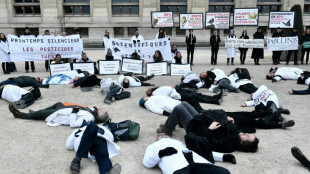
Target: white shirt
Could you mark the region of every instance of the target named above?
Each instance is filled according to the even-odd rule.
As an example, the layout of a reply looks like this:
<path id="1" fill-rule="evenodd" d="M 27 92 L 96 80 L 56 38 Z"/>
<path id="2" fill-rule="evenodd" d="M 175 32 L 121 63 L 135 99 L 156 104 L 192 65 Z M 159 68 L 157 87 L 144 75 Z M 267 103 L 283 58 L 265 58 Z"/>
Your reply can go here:
<path id="1" fill-rule="evenodd" d="M 144 41 L 144 38 L 139 34 L 137 38 L 135 34 L 131 39 L 131 41 L 137 41 L 137 43 L 139 39 L 140 42 Z"/>
<path id="2" fill-rule="evenodd" d="M 81 110 L 77 113 L 72 113 L 73 108 L 63 108 L 53 113 L 44 120 L 46 121 L 48 126 L 49 126 L 70 125 L 70 127 L 80 127 L 82 124 L 84 119 L 86 122 L 90 121 L 94 121 L 95 119 L 93 115 L 89 112 L 85 110 Z"/>
<path id="3" fill-rule="evenodd" d="M 274 74 L 274 78 L 276 81 L 280 81 L 283 78 L 287 80 L 296 80 L 300 77 L 303 72 L 303 70 L 299 68 L 282 67 L 280 68 L 278 68 Z"/>
<path id="4" fill-rule="evenodd" d="M 113 134 L 106 128 L 104 126 L 98 125 L 98 127 L 103 129 L 104 130 L 104 134 L 97 133 L 97 136 L 105 139 L 107 143 L 107 147 L 109 155 L 109 158 L 111 158 L 120 154 L 119 149 L 121 148 L 113 142 L 114 140 Z M 76 153 L 78 149 L 81 141 L 82 136 L 87 126 L 82 127 L 82 128 L 74 130 L 71 134 L 67 140 L 66 144 L 66 148 L 69 150 L 74 150 Z M 88 158 L 89 158 L 94 162 L 96 161 L 95 157 L 89 153 L 88 154 Z M 76 134 L 79 130 L 80 132 Z"/>
<path id="5" fill-rule="evenodd" d="M 181 95 L 175 90 L 176 89 L 171 87 L 171 86 L 163 86 L 158 88 L 154 91 L 153 91 L 152 95 L 155 96 L 160 96 L 160 95 L 169 97 L 177 100 L 181 100 Z"/>
<path id="6" fill-rule="evenodd" d="M 236 73 L 231 74 L 228 78 L 230 80 L 231 84 L 231 86 L 232 86 L 236 88 L 238 88 L 243 85 L 247 84 L 252 83 L 249 79 L 239 79 L 238 74 Z"/>
<path id="7" fill-rule="evenodd" d="M 255 106 L 261 103 L 267 106 L 267 102 L 269 101 L 273 101 L 278 109 L 280 106 L 279 101 L 276 95 L 273 91 L 268 89 L 265 85 L 261 85 L 255 93 L 253 93 L 253 100 L 245 102 L 246 104 L 246 106 Z"/>
<path id="8" fill-rule="evenodd" d="M 145 152 L 143 160 L 143 165 L 148 168 L 152 168 L 158 164 L 164 174 L 172 174 L 176 171 L 181 169 L 189 165 L 189 164 L 185 158 L 183 152 L 192 152 L 193 157 L 193 161 L 196 163 L 206 163 L 211 164 L 210 162 L 199 155 L 193 151 L 191 151 L 182 143 L 180 141 L 168 138 L 161 138 L 161 139 L 148 146 Z M 159 158 L 158 154 L 160 150 L 167 148 L 167 147 L 171 147 L 175 148 L 178 152 L 175 154 L 169 156 L 165 156 L 161 158 Z M 214 158 L 215 162 L 219 160 L 222 161 L 223 154 L 221 153 L 213 153 Z"/>
<path id="9" fill-rule="evenodd" d="M 171 113 L 175 106 L 179 105 L 181 102 L 181 101 L 170 98 L 166 96 L 158 95 L 160 96 L 153 96 L 149 97 L 145 104 L 144 104 L 147 109 L 154 113 L 158 114 L 163 115 L 164 110 L 165 110 L 170 113 Z"/>
<path id="10" fill-rule="evenodd" d="M 129 82 L 129 86 L 132 87 L 140 87 L 142 85 L 140 80 L 138 79 L 134 79 L 133 77 L 129 76 L 127 76 L 121 75 L 118 80 L 118 81 L 121 85 L 123 81 L 126 77 L 127 78 Z"/>
<path id="11" fill-rule="evenodd" d="M 1 96 L 2 99 L 6 100 L 11 103 L 15 102 L 21 99 L 23 95 L 29 92 L 30 91 L 28 91 L 24 89 L 14 85 L 8 85 L 10 84 L 6 85 L 3 89 Z"/>
<path id="12" fill-rule="evenodd" d="M 224 71 L 220 69 L 214 69 L 210 71 L 213 72 L 216 76 L 215 81 L 219 81 L 224 78 L 228 78 Z"/>
<path id="13" fill-rule="evenodd" d="M 196 84 L 197 88 L 201 88 L 204 84 L 204 81 L 201 81 L 201 80 L 198 74 L 193 73 L 195 72 L 189 71 L 183 76 L 184 78 L 183 83 L 188 83 L 193 80 L 197 80 L 199 82 Z"/>
<path id="14" fill-rule="evenodd" d="M 305 82 L 305 84 L 309 86 L 310 84 L 310 78 L 307 78 Z"/>

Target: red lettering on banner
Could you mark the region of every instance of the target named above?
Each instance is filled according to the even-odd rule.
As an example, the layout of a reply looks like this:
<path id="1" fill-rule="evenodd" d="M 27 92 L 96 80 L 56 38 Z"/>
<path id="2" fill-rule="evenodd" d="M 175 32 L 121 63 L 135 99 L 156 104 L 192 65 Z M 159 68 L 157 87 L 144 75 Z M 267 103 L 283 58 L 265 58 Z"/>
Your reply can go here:
<path id="1" fill-rule="evenodd" d="M 33 47 L 25 47 L 27 48 L 23 47 L 23 51 L 26 52 L 33 52 Z"/>

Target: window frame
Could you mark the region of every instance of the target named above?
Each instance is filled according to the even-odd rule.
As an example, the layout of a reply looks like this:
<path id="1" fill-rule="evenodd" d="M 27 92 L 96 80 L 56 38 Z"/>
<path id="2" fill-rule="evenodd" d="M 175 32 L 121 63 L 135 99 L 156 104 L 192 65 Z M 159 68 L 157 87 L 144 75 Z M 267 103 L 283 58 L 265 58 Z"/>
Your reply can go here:
<path id="1" fill-rule="evenodd" d="M 184 6 L 186 7 L 186 11 L 185 12 L 179 12 L 181 11 L 175 12 L 173 12 L 173 15 L 174 17 L 179 16 L 180 13 L 182 14 L 183 13 L 188 13 L 188 5 L 187 1 L 185 2 L 160 2 L 160 10 L 158 11 L 162 12 L 166 12 L 167 11 L 163 11 L 161 10 L 162 6 L 168 6 L 168 10 L 171 6 L 177 6 L 175 7 L 179 8 L 179 6 Z"/>
<path id="2" fill-rule="evenodd" d="M 231 6 L 231 8 L 229 12 L 232 14 L 234 13 L 235 3 L 235 1 L 233 0 L 232 1 L 231 3 L 230 0 L 229 0 L 226 1 L 228 1 L 230 2 L 226 2 L 225 3 L 226 0 L 224 0 L 224 2 L 214 2 L 210 2 L 209 0 L 208 11 L 209 12 L 213 12 L 211 13 L 216 12 L 228 12 L 226 11 L 210 11 L 210 6 L 216 6 L 214 7 L 219 6 Z"/>
<path id="3" fill-rule="evenodd" d="M 14 16 L 18 17 L 29 16 L 41 16 L 41 11 L 40 2 L 34 2 L 34 0 L 31 1 L 33 2 L 25 2 L 25 0 L 21 0 L 24 2 L 16 2 L 16 0 L 14 0 L 14 2 L 12 6 L 13 6 L 14 12 Z M 35 7 L 39 7 L 40 11 L 40 13 L 35 13 L 35 11 L 36 10 L 32 9 L 32 13 L 26 13 L 25 7 L 31 7 L 31 8 Z M 22 7 L 23 13 L 16 13 L 16 7 Z"/>
<path id="4" fill-rule="evenodd" d="M 124 17 L 122 16 L 134 17 L 139 16 L 140 12 L 140 1 L 136 2 L 121 2 L 113 3 L 113 0 L 111 2 L 111 11 L 112 17 Z M 114 14 L 113 11 L 113 6 L 120 6 L 121 10 L 120 8 L 120 13 L 118 14 Z M 122 13 L 122 8 L 125 6 L 130 7 L 130 12 L 125 14 Z M 136 6 L 138 7 L 138 13 L 136 14 L 137 13 L 132 13 L 131 7 Z"/>
<path id="5" fill-rule="evenodd" d="M 275 11 L 282 11 L 283 4 L 282 4 L 281 0 L 278 0 L 278 2 L 268 2 L 270 1 L 262 2 L 257 2 L 257 4 L 256 5 L 258 9 L 258 13 L 262 15 L 269 15 L 270 12 Z M 272 9 L 267 12 L 264 12 L 264 7 L 268 7 L 267 6 L 269 7 L 278 6 L 278 9 Z M 262 6 L 263 8 L 261 13 L 261 11 L 259 7 L 257 6 Z"/>
<path id="6" fill-rule="evenodd" d="M 65 0 L 62 0 L 63 14 L 66 16 L 89 16 L 91 15 L 90 2 L 65 2 Z M 75 15 L 74 10 L 73 8 L 75 7 L 79 7 L 81 8 L 81 12 L 80 14 L 76 14 Z M 65 8 L 66 7 L 71 7 L 72 13 L 70 14 L 71 13 L 66 13 Z M 88 7 L 89 9 L 89 13 L 84 13 L 83 11 L 83 7 Z"/>

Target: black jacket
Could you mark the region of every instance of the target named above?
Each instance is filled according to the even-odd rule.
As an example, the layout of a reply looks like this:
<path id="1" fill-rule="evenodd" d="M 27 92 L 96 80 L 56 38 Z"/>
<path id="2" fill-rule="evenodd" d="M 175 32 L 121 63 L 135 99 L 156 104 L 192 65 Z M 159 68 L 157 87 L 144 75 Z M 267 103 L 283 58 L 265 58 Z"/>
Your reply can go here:
<path id="1" fill-rule="evenodd" d="M 249 36 L 247 35 L 242 35 L 241 34 L 240 39 L 249 39 Z M 241 51 L 247 51 L 249 49 L 247 48 L 237 48 Z"/>
<path id="2" fill-rule="evenodd" d="M 292 37 L 297 36 L 298 38 L 298 43 L 299 45 L 302 44 L 302 39 L 300 34 L 297 30 L 297 32 L 292 31 L 289 36 L 290 37 Z"/>
<path id="3" fill-rule="evenodd" d="M 255 32 L 253 36 L 254 39 L 264 39 L 264 33 L 263 32 L 259 33 L 260 32 Z"/>
<path id="4" fill-rule="evenodd" d="M 302 36 L 302 43 L 306 41 L 310 41 L 310 34 L 306 34 Z"/>
<path id="5" fill-rule="evenodd" d="M 196 36 L 193 34 L 190 34 L 186 36 L 186 41 L 187 47 L 194 47 L 194 46 L 196 42 Z M 192 41 L 191 40 L 190 35 L 192 35 L 193 39 L 192 37 Z M 189 44 L 192 42 L 192 44 L 192 45 Z"/>
<path id="6" fill-rule="evenodd" d="M 219 46 L 219 44 L 221 41 L 220 37 L 217 35 L 216 36 L 212 35 L 210 38 L 210 45 L 214 48 L 218 48 Z"/>
<path id="7" fill-rule="evenodd" d="M 18 76 L 20 77 L 12 78 L 10 79 L 12 80 L 18 85 L 16 86 L 23 87 L 27 87 L 31 86 L 36 87 L 44 87 L 46 86 L 36 81 L 34 77 L 26 76 Z"/>
<path id="8" fill-rule="evenodd" d="M 274 37 L 283 37 L 283 32 L 282 31 L 280 32 L 276 32 L 271 36 Z"/>

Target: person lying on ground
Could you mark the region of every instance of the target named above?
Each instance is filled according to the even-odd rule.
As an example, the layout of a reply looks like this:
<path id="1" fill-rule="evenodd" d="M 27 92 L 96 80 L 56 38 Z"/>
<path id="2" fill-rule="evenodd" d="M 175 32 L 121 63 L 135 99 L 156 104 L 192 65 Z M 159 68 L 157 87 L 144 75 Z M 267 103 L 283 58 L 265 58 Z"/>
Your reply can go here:
<path id="1" fill-rule="evenodd" d="M 119 82 L 110 78 L 106 79 L 103 79 L 100 81 L 101 91 L 106 97 L 104 100 L 104 101 L 106 104 L 110 104 L 116 100 L 120 100 L 122 99 L 129 98 L 131 95 L 131 93 L 127 91 L 125 91 Z"/>
<path id="2" fill-rule="evenodd" d="M 143 81 L 146 81 L 152 79 L 154 76 L 154 74 L 150 75 L 152 76 L 143 77 L 145 76 L 137 76 L 132 73 L 133 72 L 129 72 L 124 74 L 123 74 L 118 78 L 118 82 L 125 88 L 132 87 L 149 86 L 155 86 L 155 84 L 151 83 L 146 83 Z"/>
<path id="3" fill-rule="evenodd" d="M 214 82 L 214 80 L 216 77 L 214 73 L 210 71 L 204 72 L 203 72 L 199 75 L 191 71 L 189 71 L 181 78 L 181 82 L 180 86 L 183 88 L 189 88 L 198 89 L 204 87 L 209 88 Z"/>
<path id="4" fill-rule="evenodd" d="M 277 82 L 281 80 L 297 80 L 301 75 L 304 71 L 303 70 L 299 68 L 287 67 L 283 67 L 277 68 L 279 67 L 274 67 L 269 70 L 269 74 L 266 75 L 266 79 L 268 80 L 272 80 L 272 82 Z"/>
<path id="5" fill-rule="evenodd" d="M 103 123 L 109 120 L 108 112 L 102 109 L 100 109 L 95 106 L 92 108 L 71 103 L 64 103 L 58 102 L 51 106 L 41 110 L 37 111 L 29 110 L 29 113 L 20 112 L 13 104 L 9 104 L 9 109 L 15 118 L 27 119 L 40 120 L 45 120 L 49 126 L 70 125 L 70 127 L 80 127 L 85 119 L 86 122 L 94 121 L 96 123 Z"/>
<path id="6" fill-rule="evenodd" d="M 82 88 L 87 87 L 100 86 L 100 83 L 101 79 L 100 79 L 95 75 L 93 75 L 86 71 L 78 71 L 79 73 L 83 73 L 84 75 L 84 77 L 75 76 L 73 80 L 73 83 L 72 88 L 74 88 L 80 86 Z"/>
<path id="7" fill-rule="evenodd" d="M 293 89 L 288 91 L 289 94 L 294 95 L 305 95 L 310 94 L 310 73 L 304 73 L 298 78 L 297 83 L 298 84 L 304 84 L 308 85 L 308 89 L 302 90 L 293 90 Z"/>
<path id="8" fill-rule="evenodd" d="M 235 92 L 237 93 L 239 92 L 238 88 L 234 87 L 230 80 L 223 70 L 218 69 L 214 69 L 210 71 L 212 72 L 217 76 L 215 77 L 213 85 L 208 89 L 211 91 L 218 93 L 223 89 L 227 90 L 231 92 Z"/>
<path id="9" fill-rule="evenodd" d="M 250 94 L 256 92 L 256 91 L 258 88 L 252 84 L 250 77 L 250 74 L 245 72 L 248 72 L 248 70 L 243 70 L 246 68 L 236 68 L 236 69 L 232 71 L 228 77 L 231 83 L 231 87 L 232 86 L 239 89 L 244 92 Z"/>
<path id="10" fill-rule="evenodd" d="M 18 77 L 12 78 L 8 78 L 7 80 L 0 82 L 0 86 L 8 84 L 15 85 L 21 87 L 36 87 L 49 88 L 49 85 L 43 85 L 42 82 L 44 80 L 39 77 L 35 77 L 25 76 L 20 76 Z"/>
<path id="11" fill-rule="evenodd" d="M 296 147 L 292 147 L 291 150 L 292 155 L 305 167 L 308 168 L 309 172 L 310 170 L 310 162 L 307 158 L 301 151 L 298 147 L 294 146 Z"/>
<path id="12" fill-rule="evenodd" d="M 114 143 L 114 138 L 112 134 L 108 129 L 103 126 L 98 126 L 91 121 L 90 123 L 84 122 L 85 126 L 82 127 L 73 131 L 67 140 L 66 145 L 67 150 L 75 150 L 76 154 L 70 165 L 71 172 L 80 173 L 80 164 L 82 158 L 88 158 L 94 162 L 97 162 L 99 169 L 100 174 L 120 174 L 121 170 L 121 166 L 117 163 L 113 167 L 110 158 L 111 158 L 120 154 L 119 150 L 119 146 Z"/>

